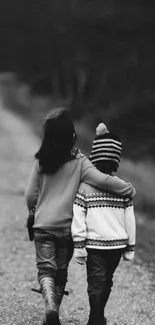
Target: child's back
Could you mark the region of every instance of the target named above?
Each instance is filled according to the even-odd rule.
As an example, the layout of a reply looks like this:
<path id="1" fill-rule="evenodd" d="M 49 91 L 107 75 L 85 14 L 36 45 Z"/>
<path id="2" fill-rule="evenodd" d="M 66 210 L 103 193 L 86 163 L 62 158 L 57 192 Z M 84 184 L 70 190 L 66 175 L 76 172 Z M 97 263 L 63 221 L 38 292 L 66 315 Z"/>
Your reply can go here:
<path id="1" fill-rule="evenodd" d="M 132 248 L 135 243 L 135 237 L 134 239 L 135 232 L 133 219 L 133 204 L 131 199 L 127 198 L 123 198 L 115 194 L 105 191 L 103 192 L 94 187 L 84 183 L 81 183 L 74 204 L 74 217 L 72 226 L 72 230 L 74 241 L 74 247 L 84 246 L 88 248 L 101 249 L 110 249 L 123 248 L 130 244 Z M 82 214 L 83 209 L 85 218 L 79 218 Z M 130 232 L 129 234 L 128 223 L 130 223 Z"/>
<path id="2" fill-rule="evenodd" d="M 59 169 L 56 173 L 48 175 L 45 174 L 39 175 L 39 165 L 37 159 L 35 162 L 34 167 L 38 176 L 39 184 L 39 189 L 40 191 L 37 203 L 35 215 L 35 221 L 34 228 L 40 228 L 38 229 L 47 228 L 52 232 L 56 230 L 65 233 L 65 231 L 70 233 L 70 226 L 72 218 L 73 204 L 79 185 L 81 177 L 81 169 L 83 161 L 86 158 L 81 156 L 81 158 L 77 158 L 67 162 Z M 32 199 L 32 206 L 34 203 L 33 193 L 35 193 L 34 187 L 29 186 L 29 191 L 27 194 L 27 200 L 30 202 Z"/>

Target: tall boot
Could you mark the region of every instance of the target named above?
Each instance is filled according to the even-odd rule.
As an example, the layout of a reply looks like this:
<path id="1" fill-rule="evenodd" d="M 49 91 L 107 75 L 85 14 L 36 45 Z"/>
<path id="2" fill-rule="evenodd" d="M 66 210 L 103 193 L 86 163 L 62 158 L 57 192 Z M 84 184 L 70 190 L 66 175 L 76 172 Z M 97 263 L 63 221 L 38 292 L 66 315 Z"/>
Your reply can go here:
<path id="1" fill-rule="evenodd" d="M 65 292 L 65 286 L 56 286 L 57 299 L 58 307 L 60 307 L 63 297 L 63 296 Z"/>
<path id="2" fill-rule="evenodd" d="M 89 292 L 89 300 L 90 310 L 89 319 L 87 325 L 106 325 L 107 323 L 107 321 L 104 315 L 105 303 L 106 299 L 105 301 L 106 294 L 104 298 L 104 292 L 99 288 L 98 290 L 94 290 L 94 292 Z"/>
<path id="3" fill-rule="evenodd" d="M 40 282 L 42 294 L 45 305 L 45 319 L 43 323 L 43 325 L 60 325 L 59 315 L 58 313 L 59 311 L 57 298 L 56 291 L 55 283 L 53 278 L 49 277 L 43 277 Z"/>

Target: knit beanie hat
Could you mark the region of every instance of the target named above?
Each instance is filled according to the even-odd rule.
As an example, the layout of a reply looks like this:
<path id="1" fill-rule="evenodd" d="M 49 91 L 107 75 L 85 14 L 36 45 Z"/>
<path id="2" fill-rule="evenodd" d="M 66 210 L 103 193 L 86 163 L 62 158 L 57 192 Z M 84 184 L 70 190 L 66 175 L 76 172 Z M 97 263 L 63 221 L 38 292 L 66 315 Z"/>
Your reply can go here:
<path id="1" fill-rule="evenodd" d="M 118 136 L 114 135 L 113 133 L 109 132 L 105 124 L 104 123 L 100 123 L 96 129 L 96 136 L 93 142 L 91 153 L 89 158 L 92 163 L 94 164 L 100 161 L 106 160 L 110 161 L 114 161 L 117 165 L 119 165 L 121 153 L 122 151 L 122 144 Z"/>

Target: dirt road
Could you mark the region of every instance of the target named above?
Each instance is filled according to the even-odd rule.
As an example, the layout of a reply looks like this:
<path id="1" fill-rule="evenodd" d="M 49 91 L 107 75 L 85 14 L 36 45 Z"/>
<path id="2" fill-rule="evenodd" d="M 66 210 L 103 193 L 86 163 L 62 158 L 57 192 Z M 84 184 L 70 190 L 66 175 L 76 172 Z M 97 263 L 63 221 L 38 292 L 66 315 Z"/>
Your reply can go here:
<path id="1" fill-rule="evenodd" d="M 27 211 L 24 201 L 23 190 L 26 183 L 29 170 L 33 160 L 33 155 L 37 147 L 38 140 L 34 135 L 27 124 L 17 116 L 13 115 L 3 107 L 3 103 L 0 103 L 0 151 L 1 155 L 0 164 L 0 233 L 0 324 L 11 325 L 36 325 L 41 324 L 44 308 L 41 296 L 30 291 L 31 286 L 37 286 L 36 276 L 35 259 L 33 244 L 29 242 L 25 226 Z M 134 263 L 121 262 L 115 276 L 113 292 L 107 306 L 106 313 L 108 320 L 108 325 L 155 325 L 155 296 L 152 276 L 147 267 L 142 263 L 138 253 Z M 62 324 L 67 324 L 71 323 L 75 324 L 86 325 L 88 314 L 88 306 L 86 288 L 86 282 L 85 267 L 77 265 L 72 260 L 69 272 L 69 276 L 68 289 L 70 293 L 69 297 L 65 297 L 63 303 L 61 311 Z"/>

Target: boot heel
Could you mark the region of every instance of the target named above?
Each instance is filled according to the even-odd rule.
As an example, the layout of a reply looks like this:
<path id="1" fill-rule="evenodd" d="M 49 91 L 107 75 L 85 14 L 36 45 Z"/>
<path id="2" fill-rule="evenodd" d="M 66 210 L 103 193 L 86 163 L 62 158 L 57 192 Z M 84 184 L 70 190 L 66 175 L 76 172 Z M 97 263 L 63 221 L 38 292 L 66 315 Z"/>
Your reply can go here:
<path id="1" fill-rule="evenodd" d="M 49 311 L 46 315 L 46 319 L 43 323 L 43 325 L 61 325 L 59 318 L 59 316 L 57 312 L 55 311 Z"/>

